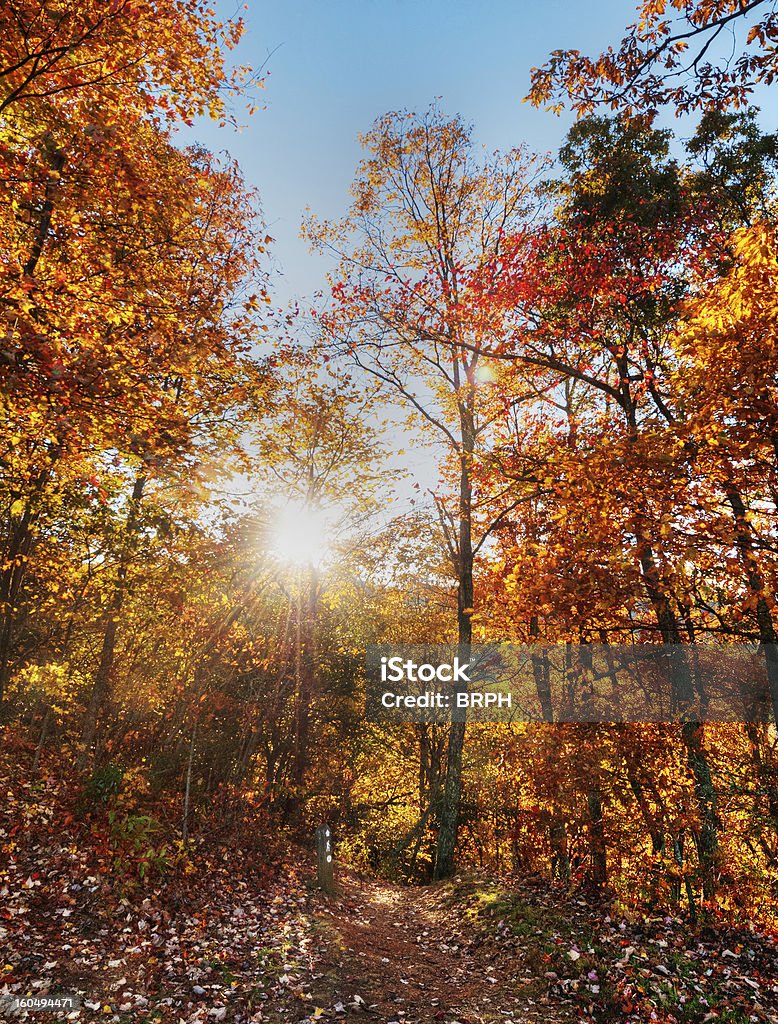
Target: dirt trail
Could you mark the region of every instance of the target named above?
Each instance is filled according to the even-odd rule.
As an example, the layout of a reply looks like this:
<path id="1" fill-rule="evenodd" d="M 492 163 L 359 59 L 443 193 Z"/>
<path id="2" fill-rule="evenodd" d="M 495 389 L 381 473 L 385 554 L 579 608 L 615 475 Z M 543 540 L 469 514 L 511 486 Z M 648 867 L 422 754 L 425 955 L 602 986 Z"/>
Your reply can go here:
<path id="1" fill-rule="evenodd" d="M 341 881 L 338 893 L 328 901 L 319 901 L 316 917 L 323 943 L 318 952 L 328 980 L 335 990 L 335 999 L 349 1011 L 361 1010 L 381 1021 L 409 1024 L 432 1022 L 471 1024 L 492 1024 L 497 1021 L 545 1022 L 552 1024 L 574 1019 L 556 1007 L 551 1007 L 536 978 L 528 974 L 517 955 L 507 959 L 475 937 L 461 911 L 440 888 L 413 889 L 346 878 Z"/>

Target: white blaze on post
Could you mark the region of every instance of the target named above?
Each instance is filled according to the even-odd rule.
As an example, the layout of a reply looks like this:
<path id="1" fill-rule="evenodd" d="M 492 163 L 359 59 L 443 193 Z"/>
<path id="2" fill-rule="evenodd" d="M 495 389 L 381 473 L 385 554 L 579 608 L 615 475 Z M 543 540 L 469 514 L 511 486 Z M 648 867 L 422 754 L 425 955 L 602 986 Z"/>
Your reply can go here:
<path id="1" fill-rule="evenodd" d="M 322 824 L 316 828 L 317 872 L 319 885 L 324 892 L 332 892 L 334 888 L 333 873 L 333 862 L 331 840 L 331 831 L 328 825 Z"/>

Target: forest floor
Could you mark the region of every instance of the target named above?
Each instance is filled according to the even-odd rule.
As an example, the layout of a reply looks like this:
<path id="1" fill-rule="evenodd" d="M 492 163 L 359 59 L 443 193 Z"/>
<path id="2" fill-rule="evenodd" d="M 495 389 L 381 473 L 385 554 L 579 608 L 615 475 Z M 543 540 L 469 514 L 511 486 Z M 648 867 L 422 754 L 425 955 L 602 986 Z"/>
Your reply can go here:
<path id="1" fill-rule="evenodd" d="M 725 1022 L 740 1024 L 751 1021 L 778 1022 L 778 945 L 765 934 L 716 927 L 691 930 L 677 918 L 653 918 L 631 923 L 608 914 L 604 903 L 550 890 L 541 880 L 501 883 L 481 877 L 463 877 L 435 886 L 411 888 L 358 880 L 344 872 L 336 895 L 317 898 L 315 916 L 319 931 L 317 991 L 321 992 L 321 1018 L 351 1010 L 374 1015 L 374 1019 L 401 1024 L 495 1024 L 499 1021 L 529 1022 L 602 1021 Z"/>
<path id="2" fill-rule="evenodd" d="M 4 999 L 32 994 L 79 993 L 82 1009 L 66 1014 L 18 1014 L 15 1019 L 101 1021 L 105 1024 L 211 1024 L 222 1021 L 238 1024 L 358 1024 L 495 1024 L 499 1021 L 558 1024 L 569 1021 L 680 1024 L 778 1022 L 778 943 L 754 926 L 735 929 L 719 921 L 693 929 L 682 919 L 656 916 L 626 920 L 604 903 L 530 879 L 501 881 L 464 875 L 436 885 L 413 887 L 359 877 L 341 866 L 333 895 L 322 894 L 315 884 L 312 855 L 277 836 L 274 853 L 254 832 L 200 841 L 164 866 L 158 841 L 143 833 L 143 817 L 114 817 L 107 809 L 82 815 L 67 772 L 31 778 L 8 749 L 0 753 L 0 904 L 0 1018 Z"/>
<path id="3" fill-rule="evenodd" d="M 545 976 L 541 982 L 522 956 L 502 950 L 477 927 L 471 906 L 453 884 L 414 888 L 358 879 L 344 872 L 334 897 L 317 899 L 315 919 L 321 940 L 319 955 L 324 974 L 317 987 L 334 992 L 334 1007 L 360 1009 L 380 1020 L 400 1024 L 431 1021 L 485 1024 L 500 1021 L 537 1021 L 554 1022 L 576 1019 L 569 1006 L 554 1005 Z M 459 890 L 478 891 L 478 885 L 460 883 Z"/>
<path id="4" fill-rule="evenodd" d="M 83 1009 L 60 1020 L 118 1022 L 306 1024 L 367 1021 L 402 1024 L 490 1024 L 507 1021 L 558 1024 L 569 1021 L 778 1023 L 778 945 L 761 933 L 726 930 L 693 933 L 677 919 L 630 923 L 611 917 L 585 900 L 550 893 L 536 883 L 513 884 L 508 890 L 486 879 L 462 878 L 430 887 L 403 887 L 341 871 L 337 891 L 328 897 L 317 890 L 308 867 L 289 868 L 258 885 L 236 875 L 230 863 L 191 880 L 189 887 L 176 883 L 118 896 L 110 878 L 88 873 L 82 851 L 57 843 L 46 863 L 36 856 L 37 871 L 29 871 L 28 850 L 19 853 L 0 880 L 0 994 L 80 992 Z"/>

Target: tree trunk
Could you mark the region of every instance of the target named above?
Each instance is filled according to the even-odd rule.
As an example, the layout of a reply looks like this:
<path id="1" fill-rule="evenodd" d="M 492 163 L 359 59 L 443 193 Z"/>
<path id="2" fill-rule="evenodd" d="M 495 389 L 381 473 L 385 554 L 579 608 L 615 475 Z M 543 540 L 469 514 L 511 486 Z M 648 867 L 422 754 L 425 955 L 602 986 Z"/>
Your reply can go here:
<path id="1" fill-rule="evenodd" d="M 460 409 L 463 448 L 460 459 L 460 470 L 457 619 L 458 625 L 458 656 L 462 664 L 469 660 L 472 637 L 472 618 L 474 607 L 474 585 L 473 580 L 474 558 L 472 538 L 472 459 L 475 448 L 475 432 L 472 414 L 467 409 Z M 454 871 L 454 858 L 460 814 L 462 761 L 466 726 L 466 710 L 456 707 L 458 693 L 467 690 L 467 683 L 457 682 L 454 689 L 445 781 L 434 873 L 436 879 L 448 878 Z"/>
<path id="2" fill-rule="evenodd" d="M 28 496 L 23 513 L 12 526 L 6 549 L 2 556 L 3 568 L 0 574 L 0 704 L 11 675 L 14 631 L 17 619 L 18 605 L 34 540 L 33 526 L 35 521 L 34 500 L 43 490 L 51 475 L 53 465 L 59 454 L 59 447 L 49 452 L 51 463 L 38 475 Z"/>
<path id="3" fill-rule="evenodd" d="M 27 562 L 33 538 L 28 508 L 14 530 L 12 531 L 5 560 L 5 567 L 0 575 L 0 607 L 2 611 L 2 618 L 0 622 L 0 702 L 2 702 L 5 691 L 11 676 L 14 633 L 18 610 L 17 605 L 27 567 Z"/>
<path id="4" fill-rule="evenodd" d="M 570 882 L 570 860 L 567 842 L 566 826 L 564 819 L 559 816 L 555 816 L 549 825 L 549 840 L 551 859 L 551 870 L 552 878 L 556 878 L 566 884 Z"/>
<path id="5" fill-rule="evenodd" d="M 587 795 L 590 856 L 590 869 L 589 876 L 592 883 L 596 888 L 601 889 L 607 885 L 607 857 L 603 823 L 602 799 L 600 790 L 598 785 L 592 785 Z"/>
<path id="6" fill-rule="evenodd" d="M 705 899 L 712 899 L 715 891 L 715 866 L 718 853 L 718 829 L 717 796 L 703 742 L 703 729 L 700 721 L 684 720 L 684 709 L 693 703 L 694 689 L 682 639 L 680 624 L 673 610 L 670 600 L 662 588 L 660 576 L 649 540 L 643 535 L 640 552 L 640 563 L 646 590 L 655 612 L 663 643 L 671 647 L 669 668 L 675 709 L 680 712 L 683 721 L 681 733 L 687 753 L 687 761 L 692 775 L 700 821 L 699 839 L 697 844 Z"/>
<path id="7" fill-rule="evenodd" d="M 735 524 L 735 538 L 738 551 L 746 573 L 749 588 L 756 599 L 756 617 L 760 641 L 764 649 L 766 668 L 774 719 L 778 724 L 778 652 L 776 631 L 767 597 L 767 589 L 760 570 L 754 547 L 752 533 L 740 491 L 733 482 L 729 481 L 725 483 L 725 492 L 732 511 Z"/>
<path id="8" fill-rule="evenodd" d="M 6 566 L 0 575 L 0 606 L 2 613 L 0 624 L 0 705 L 10 676 L 14 626 L 17 608 L 16 604 L 26 572 L 28 559 L 33 540 L 32 525 L 33 517 L 31 500 L 28 500 L 23 514 L 15 528 L 12 528 L 8 551 L 4 560 Z M 53 149 L 49 144 L 41 154 L 54 172 L 47 176 L 44 199 L 30 254 L 23 268 L 23 274 L 27 277 L 33 277 L 50 231 L 51 221 L 60 181 L 60 173 L 65 166 L 66 156 L 63 150 Z M 47 466 L 34 482 L 33 494 L 40 492 L 50 476 L 51 468 Z M 49 451 L 52 463 L 59 457 L 60 451 L 59 445 L 55 443 Z"/>
<path id="9" fill-rule="evenodd" d="M 302 572 L 299 580 L 295 664 L 296 687 L 295 704 L 295 737 L 292 766 L 292 782 L 297 788 L 302 786 L 309 761 L 309 748 L 311 705 L 315 690 L 315 630 L 318 580 L 314 566 L 308 566 L 307 592 L 303 595 Z"/>
<path id="10" fill-rule="evenodd" d="M 190 802 L 192 774 L 197 726 L 197 720 L 195 719 L 192 730 L 189 747 L 185 785 L 184 804 L 182 822 L 182 843 L 186 848 L 189 838 L 189 824 Z"/>
<path id="11" fill-rule="evenodd" d="M 713 899 L 715 892 L 715 869 L 718 851 L 718 830 L 717 797 L 711 774 L 706 751 L 703 746 L 703 728 L 700 722 L 686 722 L 681 729 L 687 750 L 687 759 L 693 775 L 698 809 L 700 814 L 700 828 L 697 845 L 702 878 L 703 898 L 707 900 Z"/>
<path id="12" fill-rule="evenodd" d="M 81 760 L 82 766 L 87 762 L 90 751 L 94 754 L 99 716 L 109 694 L 115 658 L 116 643 L 120 613 L 125 599 L 127 574 L 132 555 L 132 544 L 137 525 L 140 504 L 147 477 L 142 474 L 136 478 L 129 504 L 115 587 L 108 611 L 108 615 L 103 636 L 100 659 L 87 711 L 82 735 L 83 751 Z"/>
<path id="13" fill-rule="evenodd" d="M 665 850 L 665 837 L 660 818 L 652 810 L 645 793 L 643 784 L 637 774 L 635 765 L 627 758 L 627 775 L 630 787 L 636 800 L 651 840 L 652 853 L 656 861 L 652 871 L 651 893 L 649 899 L 650 906 L 655 906 L 658 899 L 661 868 L 661 859 Z"/>
<path id="14" fill-rule="evenodd" d="M 674 886 L 674 894 L 677 901 L 680 901 L 680 886 L 682 877 L 688 903 L 691 923 L 696 925 L 697 919 L 697 908 L 693 890 L 688 872 L 684 868 L 684 835 L 682 830 L 673 841 L 673 846 L 674 856 L 679 877 L 677 885 Z"/>
<path id="15" fill-rule="evenodd" d="M 553 722 L 553 708 L 551 694 L 548 657 L 545 653 L 537 654 L 533 652 L 531 657 L 535 687 L 541 707 L 544 722 Z M 534 646 L 539 636 L 539 624 L 537 616 L 532 616 L 530 622 L 530 635 Z"/>
<path id="16" fill-rule="evenodd" d="M 50 721 L 52 714 L 50 706 L 46 710 L 41 729 L 38 743 L 35 752 L 32 767 L 32 773 L 37 772 L 41 756 Z"/>

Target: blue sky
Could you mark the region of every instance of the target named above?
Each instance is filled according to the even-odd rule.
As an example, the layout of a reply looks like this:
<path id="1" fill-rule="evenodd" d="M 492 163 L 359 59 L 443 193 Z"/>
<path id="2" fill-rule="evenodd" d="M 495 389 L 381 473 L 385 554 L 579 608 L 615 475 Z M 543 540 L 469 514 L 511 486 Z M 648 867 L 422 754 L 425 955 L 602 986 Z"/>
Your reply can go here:
<path id="1" fill-rule="evenodd" d="M 634 0 L 605 0 L 577 3 L 572 0 L 296 0 L 250 1 L 244 16 L 248 29 L 236 57 L 257 67 L 269 57 L 264 109 L 257 111 L 240 134 L 205 123 L 196 126 L 195 137 L 213 150 L 227 149 L 238 159 L 249 182 L 258 187 L 270 233 L 276 239 L 274 258 L 284 276 L 273 283 L 279 305 L 294 297 L 304 297 L 325 284 L 326 259 L 310 254 L 298 234 L 306 206 L 319 216 L 340 216 L 348 204 L 348 188 L 361 155 L 357 136 L 385 111 L 403 108 L 423 110 L 436 98 L 444 111 L 461 114 L 475 126 L 477 139 L 490 149 L 507 148 L 523 141 L 536 151 L 556 149 L 570 122 L 520 102 L 528 89 L 530 68 L 544 62 L 551 49 L 573 47 L 592 53 L 617 42 L 636 11 Z M 236 11 L 234 1 L 216 3 L 221 17 L 228 17 Z"/>
<path id="2" fill-rule="evenodd" d="M 362 154 L 357 135 L 368 130 L 375 119 L 391 109 L 424 110 L 435 99 L 443 111 L 460 114 L 474 126 L 476 140 L 491 150 L 508 148 L 524 141 L 535 151 L 556 150 L 571 121 L 521 103 L 529 88 L 531 67 L 542 64 L 552 49 L 571 47 L 597 52 L 618 40 L 635 13 L 633 0 L 538 0 L 284 0 L 251 0 L 243 15 L 248 29 L 235 57 L 258 68 L 268 58 L 266 87 L 261 96 L 265 103 L 239 134 L 204 121 L 183 134 L 182 142 L 194 137 L 214 151 L 226 149 L 238 160 L 248 181 L 259 189 L 269 232 L 274 238 L 273 257 L 280 273 L 270 284 L 276 308 L 298 298 L 307 309 L 305 299 L 326 286 L 327 257 L 311 254 L 298 233 L 307 207 L 319 217 L 339 217 L 349 203 L 349 187 Z M 400 506 L 410 508 L 415 480 L 424 490 L 438 479 L 435 453 L 411 441 L 407 432 L 398 422 L 395 445 L 409 452 L 390 461 L 410 474 L 396 489 Z M 235 0 L 216 0 L 220 17 L 235 15 Z"/>
<path id="3" fill-rule="evenodd" d="M 435 99 L 443 111 L 460 114 L 474 126 L 476 139 L 490 149 L 505 149 L 524 141 L 535 152 L 556 151 L 573 119 L 553 115 L 520 102 L 529 89 L 531 67 L 542 64 L 553 49 L 575 48 L 592 55 L 621 40 L 625 27 L 635 19 L 635 0 L 370 0 L 249 0 L 246 35 L 237 53 L 237 60 L 258 67 L 268 60 L 264 104 L 239 134 L 205 121 L 181 135 L 184 142 L 193 137 L 215 151 L 226 149 L 239 160 L 248 181 L 259 189 L 270 234 L 275 238 L 273 257 L 280 274 L 271 281 L 275 307 L 284 307 L 294 298 L 305 299 L 326 286 L 327 258 L 311 254 L 298 232 L 307 207 L 319 217 L 339 217 L 350 202 L 348 190 L 362 152 L 356 137 L 385 112 L 404 108 L 421 111 Z M 413 478 L 426 488 L 437 476 L 433 457 L 413 443 L 403 461 L 412 474 L 403 492 L 408 497 Z M 235 15 L 235 0 L 216 0 L 220 17 Z M 672 123 L 670 111 L 663 122 Z"/>

